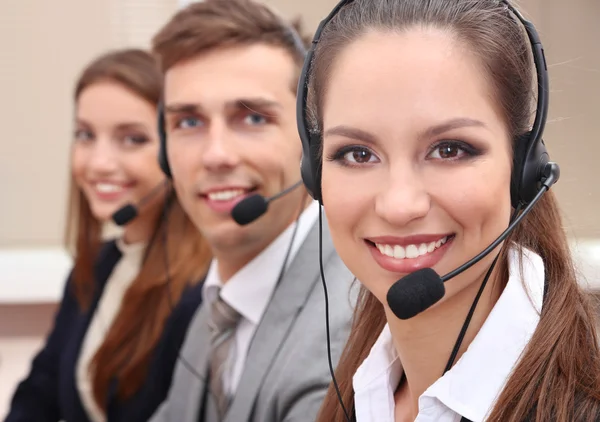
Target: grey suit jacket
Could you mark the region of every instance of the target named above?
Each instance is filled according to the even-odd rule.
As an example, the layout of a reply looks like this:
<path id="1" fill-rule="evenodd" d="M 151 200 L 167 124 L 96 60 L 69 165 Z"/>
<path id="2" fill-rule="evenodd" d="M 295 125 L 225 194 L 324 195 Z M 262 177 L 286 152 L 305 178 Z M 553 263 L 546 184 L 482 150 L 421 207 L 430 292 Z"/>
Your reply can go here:
<path id="1" fill-rule="evenodd" d="M 310 231 L 271 299 L 250 345 L 240 381 L 224 422 L 311 422 L 315 420 L 331 379 L 327 354 L 324 293 L 319 270 L 318 221 Z M 190 325 L 167 399 L 152 418 L 150 422 L 215 422 L 214 403 L 209 391 L 205 391 L 209 350 L 208 310 L 201 306 Z M 355 298 L 350 292 L 353 276 L 335 253 L 325 219 L 323 223 L 323 261 L 328 293 L 332 360 L 335 367 L 348 336 Z M 206 406 L 200 406 L 204 396 Z"/>

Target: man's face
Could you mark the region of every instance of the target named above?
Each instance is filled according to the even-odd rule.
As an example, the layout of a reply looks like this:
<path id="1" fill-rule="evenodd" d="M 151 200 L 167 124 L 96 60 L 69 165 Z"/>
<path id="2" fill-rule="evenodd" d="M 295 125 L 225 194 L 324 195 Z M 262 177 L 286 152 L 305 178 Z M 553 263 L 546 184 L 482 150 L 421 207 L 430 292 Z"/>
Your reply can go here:
<path id="1" fill-rule="evenodd" d="M 247 226 L 239 226 L 229 215 L 236 203 L 256 192 L 268 198 L 300 180 L 299 166 L 301 151 L 295 117 L 295 84 L 296 66 L 291 56 L 283 49 L 262 44 L 251 45 L 217 49 L 176 65 L 167 71 L 165 82 L 165 114 L 167 138 L 167 152 L 176 191 L 185 210 L 211 245 L 216 256 L 257 254 L 281 233 L 297 216 L 302 206 L 303 193 L 301 189 L 274 202 L 265 215 Z"/>

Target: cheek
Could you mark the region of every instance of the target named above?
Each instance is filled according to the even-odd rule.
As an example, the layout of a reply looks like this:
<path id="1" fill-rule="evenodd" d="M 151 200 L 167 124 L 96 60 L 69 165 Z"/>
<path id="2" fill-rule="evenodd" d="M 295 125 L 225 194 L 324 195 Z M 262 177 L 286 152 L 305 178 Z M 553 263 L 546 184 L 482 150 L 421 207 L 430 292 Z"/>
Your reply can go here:
<path id="1" fill-rule="evenodd" d="M 351 260 L 351 255 L 355 252 L 356 238 L 359 234 L 357 230 L 368 218 L 367 212 L 372 200 L 369 189 L 361 184 L 360 179 L 356 180 L 348 174 L 347 170 L 332 164 L 324 163 L 322 177 L 322 193 L 324 208 L 331 234 L 337 249 L 343 260 Z"/>
<path id="2" fill-rule="evenodd" d="M 87 159 L 87 155 L 84 150 L 80 147 L 74 146 L 72 150 L 71 159 L 71 172 L 73 177 L 80 186 L 83 181 L 84 176 L 86 167 Z"/>
<path id="3" fill-rule="evenodd" d="M 157 160 L 158 151 L 157 147 L 149 145 L 137 151 L 125 153 L 120 162 L 122 170 L 136 185 L 136 196 L 144 195 L 149 190 L 161 183 L 164 178 L 164 175 L 158 164 L 158 158 Z"/>
<path id="4" fill-rule="evenodd" d="M 271 188 L 277 190 L 288 187 L 300 180 L 300 162 L 302 154 L 302 150 L 300 141 L 296 133 L 296 139 L 280 131 L 268 134 L 259 144 L 252 145 L 247 148 L 243 147 L 239 149 L 240 162 L 247 165 L 254 171 L 261 176 L 263 183 L 271 186 Z"/>
<path id="5" fill-rule="evenodd" d="M 502 171 L 503 166 L 493 166 L 489 163 L 483 168 L 475 169 L 456 178 L 451 178 L 452 186 L 445 185 L 446 189 L 438 190 L 438 202 L 448 215 L 457 222 L 464 232 L 464 236 L 468 244 L 481 248 L 483 243 L 491 243 L 507 226 L 511 211 L 510 198 L 510 170 Z"/>
<path id="6" fill-rule="evenodd" d="M 194 169 L 200 167 L 201 159 L 201 154 L 197 152 L 195 148 L 190 148 L 188 143 L 183 140 L 176 140 L 174 139 L 170 141 L 167 150 L 167 160 L 174 180 L 176 184 L 183 187 L 194 180 Z"/>

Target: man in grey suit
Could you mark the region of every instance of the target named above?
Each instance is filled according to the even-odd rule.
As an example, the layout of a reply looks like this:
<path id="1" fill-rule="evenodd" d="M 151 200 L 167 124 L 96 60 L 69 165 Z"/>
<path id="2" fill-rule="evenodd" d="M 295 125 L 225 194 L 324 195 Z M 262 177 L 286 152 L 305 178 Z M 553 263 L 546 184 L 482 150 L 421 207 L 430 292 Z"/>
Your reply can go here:
<path id="1" fill-rule="evenodd" d="M 189 422 L 204 421 L 251 422 L 314 421 L 331 379 L 328 363 L 324 297 L 319 268 L 319 207 L 299 183 L 301 149 L 295 119 L 296 88 L 305 53 L 299 34 L 264 5 L 248 0 L 208 0 L 192 4 L 178 13 L 153 38 L 153 48 L 165 73 L 163 116 L 167 160 L 163 166 L 170 175 L 184 209 L 211 245 L 214 257 L 204 284 L 204 302 L 190 325 L 168 398 L 153 417 L 152 422 Z M 349 332 L 352 310 L 350 289 L 353 277 L 335 253 L 325 221 L 322 236 L 322 257 L 330 302 L 329 315 L 333 366 L 337 363 Z M 240 225 L 231 218 L 232 209 L 243 199 L 255 194 L 271 197 L 297 184 L 295 188 L 271 203 L 266 213 L 248 225 Z M 250 219 L 248 209 L 241 216 Z"/>

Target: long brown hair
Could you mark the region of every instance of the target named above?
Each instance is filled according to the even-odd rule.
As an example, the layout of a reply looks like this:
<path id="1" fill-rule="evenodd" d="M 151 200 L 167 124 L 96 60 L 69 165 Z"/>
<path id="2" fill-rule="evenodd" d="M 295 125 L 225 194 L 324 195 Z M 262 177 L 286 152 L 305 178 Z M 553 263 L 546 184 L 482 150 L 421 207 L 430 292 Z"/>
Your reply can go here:
<path id="1" fill-rule="evenodd" d="M 555 195 L 551 191 L 545 195 L 504 244 L 499 261 L 499 272 L 505 283 L 508 277 L 507 244 L 529 249 L 540 255 L 544 261 L 548 290 L 537 329 L 492 409 L 488 420 L 496 422 L 546 421 L 596 421 L 600 416 L 600 356 L 592 302 L 579 286 Z M 448 30 L 475 53 L 486 71 L 510 134 L 514 138 L 513 151 L 520 136 L 527 131 L 532 113 L 534 79 L 531 53 L 522 27 L 500 1 L 485 0 L 356 0 L 342 8 L 324 30 L 316 50 L 310 77 L 309 103 L 314 129 L 321 130 L 323 104 L 332 68 L 340 51 L 367 31 L 403 31 L 415 26 L 429 26 Z M 383 305 L 369 292 L 362 287 L 349 339 L 336 370 L 336 376 L 346 408 L 353 405 L 352 376 L 368 354 L 386 323 Z M 318 419 L 323 422 L 346 421 L 334 390 L 330 385 Z"/>
<path id="2" fill-rule="evenodd" d="M 117 392 L 119 399 L 125 400 L 137 392 L 145 380 L 147 369 L 154 349 L 161 335 L 165 322 L 186 287 L 197 283 L 206 271 L 211 257 L 208 245 L 190 221 L 175 197 L 171 194 L 167 220 L 157 219 L 152 239 L 146 249 L 142 267 L 124 296 L 120 310 L 93 359 L 90 367 L 93 372 L 93 395 L 101 409 L 106 408 L 109 385 L 114 378 L 118 383 Z M 102 242 L 102 223 L 93 216 L 86 197 L 71 177 L 71 186 L 66 235 L 66 243 L 76 258 L 71 278 L 71 285 L 82 310 L 88 310 L 97 288 L 94 278 L 94 267 Z M 163 77 L 153 57 L 143 50 L 128 49 L 109 52 L 93 61 L 85 68 L 76 84 L 74 95 L 76 102 L 84 89 L 101 81 L 112 81 L 120 84 L 155 106 L 160 101 Z M 165 266 L 165 255 L 168 251 L 168 277 Z M 167 244 L 161 242 L 168 231 Z"/>

